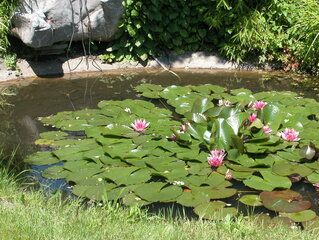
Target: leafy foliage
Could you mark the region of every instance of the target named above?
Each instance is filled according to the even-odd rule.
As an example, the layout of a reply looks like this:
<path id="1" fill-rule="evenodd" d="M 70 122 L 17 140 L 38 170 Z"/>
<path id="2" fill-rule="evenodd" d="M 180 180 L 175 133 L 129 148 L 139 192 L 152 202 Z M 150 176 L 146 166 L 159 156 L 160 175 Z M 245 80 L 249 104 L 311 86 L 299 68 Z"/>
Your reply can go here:
<path id="1" fill-rule="evenodd" d="M 8 48 L 10 44 L 7 37 L 7 33 L 9 32 L 10 27 L 10 23 L 11 13 L 18 3 L 18 0 L 4 0 L 0 2 L 0 56 L 2 56 L 8 52 Z"/>
<path id="2" fill-rule="evenodd" d="M 293 1 L 289 0 L 254 1 L 248 0 L 237 1 L 233 0 L 220 0 L 186 1 L 182 0 L 172 1 L 163 0 L 157 1 L 138 0 L 140 1 L 124 0 L 125 11 L 120 26 L 120 30 L 107 49 L 107 53 L 100 56 L 101 60 L 105 62 L 121 61 L 127 59 L 145 61 L 150 58 L 169 52 L 182 53 L 186 51 L 196 51 L 200 50 L 217 51 L 223 54 L 230 59 L 239 63 L 245 60 L 257 60 L 257 64 L 268 62 L 273 63 L 287 71 L 306 70 L 316 74 L 318 67 L 318 3 L 314 0 Z"/>
<path id="3" fill-rule="evenodd" d="M 177 0 L 173 1 L 161 0 L 152 1 L 142 0 L 136 1 L 128 0 L 124 0 L 123 3 L 125 10 L 122 21 L 119 27 L 120 31 L 115 37 L 114 41 L 110 45 L 106 54 L 100 56 L 101 60 L 107 62 L 120 61 L 124 59 L 144 61 L 154 56 L 165 53 L 169 51 L 178 52 L 204 50 L 204 42 L 208 43 L 209 38 L 207 38 L 209 30 L 208 26 L 202 20 L 201 13 L 198 8 L 199 3 L 196 1 L 191 1 Z"/>
<path id="4" fill-rule="evenodd" d="M 157 107 L 151 102 L 139 100 L 103 101 L 98 104 L 99 109 L 83 110 L 71 112 L 61 112 L 56 115 L 40 118 L 42 123 L 62 130 L 63 131 L 42 133 L 37 143 L 51 148 L 52 152 L 39 152 L 29 156 L 24 162 L 37 165 L 55 164 L 62 161 L 63 165 L 49 167 L 41 174 L 45 177 L 54 179 L 65 178 L 73 187 L 73 194 L 98 201 L 119 200 L 128 205 L 146 205 L 156 202 L 176 202 L 188 207 L 194 207 L 195 214 L 208 219 L 220 219 L 228 215 L 237 215 L 236 209 L 227 207 L 226 202 L 220 201 L 236 194 L 237 190 L 231 187 L 231 182 L 226 179 L 225 173 L 229 171 L 234 179 L 242 182 L 248 187 L 262 192 L 258 195 L 243 196 L 240 201 L 245 204 L 255 206 L 263 205 L 273 211 L 291 213 L 299 213 L 302 215 L 291 215 L 292 219 L 310 220 L 313 215 L 312 211 L 303 212 L 311 207 L 311 203 L 300 199 L 299 193 L 289 190 L 297 175 L 306 179 L 314 185 L 319 182 L 319 170 L 317 148 L 319 141 L 316 131 L 319 127 L 317 119 L 312 117 L 317 113 L 319 103 L 310 99 L 299 98 L 293 92 L 263 92 L 252 94 L 249 90 L 243 89 L 228 91 L 224 88 L 209 84 L 201 86 L 173 86 L 165 87 L 149 84 L 143 84 L 136 87 L 140 95 L 150 98 L 166 100 L 167 104 L 172 106 L 181 117 L 182 122 L 173 120 L 173 111 Z M 211 167 L 207 161 L 209 153 L 215 149 L 222 149 L 228 152 L 226 158 L 221 165 Z M 292 141 L 280 137 L 285 128 L 294 128 L 300 131 L 300 140 Z M 131 125 L 138 119 L 147 118 L 143 128 L 137 130 Z M 264 132 L 265 124 L 271 127 L 272 132 Z M 254 121 L 247 120 L 253 113 L 257 115 Z M 232 103 L 225 105 L 220 99 L 228 100 Z"/>

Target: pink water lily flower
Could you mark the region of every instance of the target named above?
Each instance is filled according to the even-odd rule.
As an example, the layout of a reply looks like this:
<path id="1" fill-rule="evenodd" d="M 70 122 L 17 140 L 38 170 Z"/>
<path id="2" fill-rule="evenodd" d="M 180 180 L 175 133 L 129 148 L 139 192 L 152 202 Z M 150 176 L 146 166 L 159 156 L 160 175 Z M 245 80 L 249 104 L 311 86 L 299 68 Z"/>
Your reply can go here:
<path id="1" fill-rule="evenodd" d="M 267 102 L 259 101 L 255 101 L 254 103 L 252 102 L 251 101 L 248 105 L 249 108 L 260 109 L 264 108 L 268 103 Z"/>
<path id="2" fill-rule="evenodd" d="M 137 119 L 139 120 L 135 120 L 134 123 L 131 124 L 131 126 L 134 130 L 138 132 L 142 132 L 144 130 L 148 127 L 150 123 L 145 121 L 144 119 Z"/>
<path id="3" fill-rule="evenodd" d="M 257 115 L 255 114 L 251 114 L 248 118 L 248 119 L 250 123 L 254 122 L 257 118 Z"/>
<path id="4" fill-rule="evenodd" d="M 272 129 L 267 125 L 266 124 L 263 128 L 263 132 L 270 134 L 272 131 Z"/>
<path id="5" fill-rule="evenodd" d="M 300 139 L 299 137 L 298 139 L 299 132 L 293 129 L 286 128 L 283 132 L 279 132 L 278 135 L 278 136 L 287 141 L 299 141 Z"/>
<path id="6" fill-rule="evenodd" d="M 218 102 L 218 106 L 223 106 L 221 105 L 230 106 L 231 104 L 232 103 L 228 100 L 222 100 L 221 98 Z"/>
<path id="7" fill-rule="evenodd" d="M 209 156 L 207 158 L 209 164 L 213 167 L 218 167 L 222 165 L 225 155 L 226 155 L 224 150 L 214 149 L 216 150 L 211 151 Z"/>
<path id="8" fill-rule="evenodd" d="M 233 176 L 232 174 L 229 170 L 228 168 L 225 174 L 225 178 L 226 180 L 230 180 L 234 177 Z"/>

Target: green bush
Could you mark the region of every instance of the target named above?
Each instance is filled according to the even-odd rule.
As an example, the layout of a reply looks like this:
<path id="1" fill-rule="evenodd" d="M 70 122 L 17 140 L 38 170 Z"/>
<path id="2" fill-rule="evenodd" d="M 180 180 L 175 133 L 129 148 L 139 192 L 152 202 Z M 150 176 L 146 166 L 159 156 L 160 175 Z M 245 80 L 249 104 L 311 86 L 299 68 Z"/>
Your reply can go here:
<path id="1" fill-rule="evenodd" d="M 150 1 L 142 0 L 137 1 L 129 0 L 124 0 L 125 11 L 118 33 L 107 49 L 107 53 L 99 57 L 105 62 L 122 61 L 123 59 L 145 61 L 151 57 L 169 52 L 182 53 L 186 51 L 196 51 L 201 50 L 218 51 L 228 58 L 239 63 L 246 60 L 256 60 L 260 63 L 271 62 L 288 71 L 302 69 L 307 71 L 316 72 L 318 68 L 318 50 L 319 10 L 317 0 L 272 0 L 268 1 L 264 0 L 259 1 L 245 0 L 204 0 L 200 1 L 168 0 L 154 0 Z"/>
<path id="2" fill-rule="evenodd" d="M 289 17 L 289 13 L 295 5 L 289 4 L 287 0 L 257 1 L 245 0 L 247 1 L 221 1 L 213 7 L 204 9 L 204 20 L 209 26 L 219 31 L 219 35 L 220 43 L 219 47 L 220 51 L 233 61 L 240 62 L 252 57 L 258 57 L 259 62 L 264 62 L 268 60 L 276 60 L 285 63 L 290 61 L 290 57 L 284 51 L 290 43 L 289 36 L 286 31 L 292 22 Z"/>
<path id="3" fill-rule="evenodd" d="M 107 50 L 108 54 L 101 56 L 101 59 L 106 62 L 119 61 L 126 59 L 140 60 L 144 61 L 151 57 L 168 51 L 172 51 L 180 53 L 186 51 L 195 51 L 205 49 L 205 43 L 209 43 L 209 27 L 203 22 L 199 6 L 203 3 L 196 1 L 172 0 L 142 0 L 138 1 L 128 0 L 124 0 L 123 3 L 125 10 L 119 32 Z M 210 2 L 206 0 L 202 2 Z"/>
<path id="4" fill-rule="evenodd" d="M 298 10 L 293 13 L 295 18 L 293 19 L 295 20 L 292 26 L 289 30 L 295 41 L 296 48 L 294 49 L 297 57 L 300 60 L 301 66 L 306 71 L 318 74 L 319 62 L 319 56 L 318 58 L 319 50 L 319 2 L 315 0 L 302 0 L 293 2 Z"/>
<path id="5" fill-rule="evenodd" d="M 10 28 L 10 22 L 11 14 L 13 10 L 18 3 L 18 0 L 2 0 L 0 3 L 0 56 L 4 56 L 8 51 L 10 43 L 9 42 L 7 36 L 8 33 Z"/>

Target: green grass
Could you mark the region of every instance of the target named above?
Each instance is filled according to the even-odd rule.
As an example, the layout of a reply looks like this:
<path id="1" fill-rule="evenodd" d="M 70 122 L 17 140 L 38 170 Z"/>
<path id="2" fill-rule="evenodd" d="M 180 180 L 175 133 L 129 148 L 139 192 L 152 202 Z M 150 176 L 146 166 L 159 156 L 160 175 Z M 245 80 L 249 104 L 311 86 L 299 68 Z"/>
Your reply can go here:
<path id="1" fill-rule="evenodd" d="M 66 199 L 62 200 L 62 194 L 58 193 L 49 197 L 45 196 L 44 192 L 22 188 L 19 179 L 23 175 L 15 175 L 4 169 L 0 169 L 0 240 L 22 239 L 25 240 L 30 239 L 34 240 L 39 239 L 61 240 L 68 239 L 86 240 L 105 239 L 109 240 L 114 239 L 136 239 L 140 240 L 145 239 L 218 239 L 222 240 L 231 239 L 299 239 L 319 239 L 319 233 L 312 233 L 304 230 L 287 228 L 282 226 L 263 226 L 255 220 L 250 220 L 243 217 L 239 217 L 234 220 L 226 219 L 220 222 L 216 222 L 201 220 L 188 220 L 183 218 L 175 219 L 171 217 L 156 216 L 136 207 L 128 208 L 123 208 L 117 205 L 93 206 L 85 206 L 78 200 Z"/>

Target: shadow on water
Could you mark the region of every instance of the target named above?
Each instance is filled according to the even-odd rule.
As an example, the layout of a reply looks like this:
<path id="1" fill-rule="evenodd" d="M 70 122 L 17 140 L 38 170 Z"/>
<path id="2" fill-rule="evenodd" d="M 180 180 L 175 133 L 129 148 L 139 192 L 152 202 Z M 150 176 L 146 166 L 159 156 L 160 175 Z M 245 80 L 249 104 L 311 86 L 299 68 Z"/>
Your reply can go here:
<path id="1" fill-rule="evenodd" d="M 38 150 L 33 144 L 34 140 L 38 138 L 40 133 L 51 129 L 42 125 L 37 119 L 39 116 L 47 116 L 62 111 L 66 111 L 79 110 L 87 108 L 96 108 L 99 101 L 104 100 L 112 100 L 135 99 L 139 98 L 134 91 L 134 87 L 142 83 L 146 83 L 161 84 L 162 86 L 177 85 L 198 85 L 210 83 L 226 87 L 229 89 L 246 88 L 254 92 L 267 91 L 293 91 L 298 93 L 302 96 L 313 98 L 317 98 L 315 92 L 304 90 L 291 85 L 291 80 L 277 77 L 273 75 L 267 75 L 258 72 L 214 71 L 210 70 L 192 71 L 177 71 L 179 78 L 167 71 L 140 71 L 116 73 L 100 74 L 70 75 L 70 77 L 41 79 L 34 80 L 27 85 L 18 89 L 18 94 L 10 100 L 14 106 L 9 114 L 0 114 L 1 123 L 6 123 L 6 128 L 2 128 L 4 138 L 5 148 L 11 149 L 20 144 L 18 158 L 22 159 L 26 155 Z M 197 216 L 192 212 L 178 204 L 173 204 L 158 203 L 148 206 L 149 211 L 153 212 L 164 211 L 163 209 L 167 209 L 167 214 L 174 216 L 181 215 L 192 217 Z M 60 180 L 56 181 L 45 179 L 41 176 L 40 172 L 50 166 L 33 166 L 32 169 L 35 177 L 41 185 L 47 186 L 48 190 L 61 189 L 70 192 L 69 188 L 64 180 Z M 293 190 L 297 190 L 303 193 L 304 196 L 314 202 L 314 206 L 318 207 L 318 195 L 310 184 L 294 184 Z M 264 208 L 246 209 L 238 201 L 239 196 L 235 195 L 232 199 L 227 199 L 233 206 L 238 208 L 247 213 L 251 211 L 264 213 L 269 211 Z M 238 184 L 238 188 L 239 192 L 245 190 Z M 314 209 L 318 214 L 319 209 Z"/>

